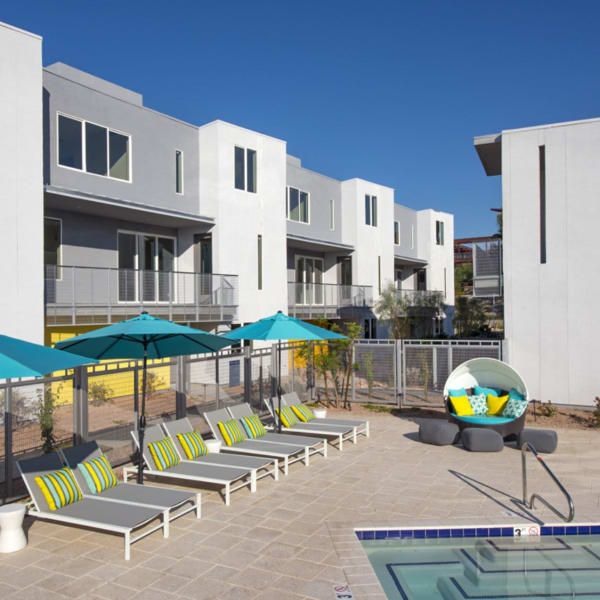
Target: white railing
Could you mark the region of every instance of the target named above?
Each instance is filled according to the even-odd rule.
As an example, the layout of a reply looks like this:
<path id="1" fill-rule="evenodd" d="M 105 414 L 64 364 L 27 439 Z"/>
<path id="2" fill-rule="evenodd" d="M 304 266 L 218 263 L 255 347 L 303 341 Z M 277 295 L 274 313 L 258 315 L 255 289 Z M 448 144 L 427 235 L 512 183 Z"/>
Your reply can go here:
<path id="1" fill-rule="evenodd" d="M 398 290 L 398 295 L 407 313 L 416 314 L 436 313 L 442 310 L 443 306 L 444 298 L 443 292 L 434 290 Z"/>
<path id="2" fill-rule="evenodd" d="M 334 315 L 340 308 L 355 307 L 373 307 L 373 301 L 372 286 L 348 285 L 321 283 L 306 283 L 288 282 L 288 302 L 289 312 L 291 316 L 302 315 Z"/>
<path id="3" fill-rule="evenodd" d="M 134 316 L 144 310 L 152 314 L 180 321 L 232 321 L 235 317 L 238 304 L 238 275 L 208 274 L 184 272 L 55 265 L 45 265 L 45 294 L 46 322 L 53 325 L 106 324 Z"/>

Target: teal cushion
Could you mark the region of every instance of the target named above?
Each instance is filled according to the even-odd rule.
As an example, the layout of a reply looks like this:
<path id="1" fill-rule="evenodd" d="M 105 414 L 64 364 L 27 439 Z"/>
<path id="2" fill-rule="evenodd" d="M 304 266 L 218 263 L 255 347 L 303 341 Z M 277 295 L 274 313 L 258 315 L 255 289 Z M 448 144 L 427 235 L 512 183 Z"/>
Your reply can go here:
<path id="1" fill-rule="evenodd" d="M 525 395 L 518 392 L 515 388 L 511 388 L 509 392 L 509 399 L 514 399 L 520 401 L 525 401 Z"/>
<path id="2" fill-rule="evenodd" d="M 459 388 L 455 389 L 449 389 L 448 392 L 448 396 L 457 397 L 468 396 L 467 391 L 463 388 Z"/>
<path id="3" fill-rule="evenodd" d="M 495 388 L 478 386 L 474 386 L 474 394 L 477 395 L 481 394 L 485 394 L 486 398 L 490 394 L 497 397 L 501 396 L 503 390 L 500 388 Z"/>
<path id="4" fill-rule="evenodd" d="M 527 407 L 527 402 L 525 399 L 521 400 L 514 397 L 509 397 L 502 414 L 503 417 L 512 418 L 517 418 L 521 416 L 525 411 Z"/>
<path id="5" fill-rule="evenodd" d="M 498 425 L 507 423 L 513 421 L 514 419 L 502 417 L 492 416 L 462 416 L 460 417 L 455 415 L 454 418 L 458 419 L 465 422 L 474 424 L 483 425 Z"/>

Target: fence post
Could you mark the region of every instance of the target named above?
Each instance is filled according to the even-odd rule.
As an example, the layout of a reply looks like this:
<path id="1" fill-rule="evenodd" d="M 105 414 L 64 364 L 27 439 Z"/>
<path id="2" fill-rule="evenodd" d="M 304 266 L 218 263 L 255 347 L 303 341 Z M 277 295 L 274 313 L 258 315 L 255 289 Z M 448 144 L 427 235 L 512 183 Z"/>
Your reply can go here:
<path id="1" fill-rule="evenodd" d="M 403 392 L 402 383 L 402 344 L 401 340 L 394 340 L 394 379 L 396 400 L 398 408 L 402 408 L 402 396 Z"/>
<path id="2" fill-rule="evenodd" d="M 356 403 L 356 394 L 355 375 L 355 371 L 354 367 L 355 361 L 355 347 L 352 343 L 351 356 L 351 397 L 352 403 Z"/>
<path id="3" fill-rule="evenodd" d="M 135 361 L 134 372 L 134 429 L 136 429 L 139 421 L 139 374 L 138 361 Z"/>
<path id="4" fill-rule="evenodd" d="M 258 412 L 260 413 L 264 410 L 263 407 L 264 398 L 263 381 L 263 356 L 261 352 L 259 355 L 259 393 Z"/>
<path id="5" fill-rule="evenodd" d="M 244 350 L 244 357 L 243 361 L 244 367 L 243 371 L 244 379 L 244 401 L 250 405 L 251 405 L 251 391 L 252 375 L 251 364 L 250 347 L 245 345 Z"/>
<path id="6" fill-rule="evenodd" d="M 448 376 L 452 373 L 453 369 L 453 355 L 452 342 L 449 342 L 448 349 Z"/>
<path id="7" fill-rule="evenodd" d="M 407 372 L 406 365 L 406 346 L 404 338 L 401 342 L 402 349 L 401 350 L 402 362 L 401 360 L 402 383 L 402 401 L 403 403 L 406 399 L 407 394 L 406 389 L 406 384 L 407 386 L 406 379 Z"/>
<path id="8" fill-rule="evenodd" d="M 277 381 L 278 365 L 277 346 L 276 342 L 271 345 L 271 375 L 270 373 L 271 388 L 270 397 L 273 398 L 277 395 Z"/>
<path id="9" fill-rule="evenodd" d="M 186 395 L 187 390 L 186 385 L 184 356 L 176 356 L 176 370 L 175 393 L 175 402 L 176 418 L 181 419 L 185 417 Z"/>
<path id="10" fill-rule="evenodd" d="M 72 429 L 72 444 L 77 445 L 81 443 L 80 427 L 81 421 L 81 402 L 80 398 L 81 380 L 81 367 L 76 367 L 73 369 L 72 390 L 72 420 L 73 424 Z"/>
<path id="11" fill-rule="evenodd" d="M 295 369 L 295 359 L 294 346 L 290 346 L 291 358 L 291 365 L 292 366 L 288 365 L 288 373 L 289 373 L 291 369 L 291 390 L 289 391 L 293 392 L 295 389 L 294 373 Z"/>
<path id="12" fill-rule="evenodd" d="M 13 455 L 12 446 L 12 394 L 11 379 L 6 379 L 5 398 L 4 422 L 5 436 L 5 466 L 5 497 L 8 498 L 12 496 Z"/>
<path id="13" fill-rule="evenodd" d="M 438 382 L 437 359 L 437 346 L 433 346 L 432 351 L 433 352 L 432 361 L 433 380 L 432 382 L 434 391 L 438 389 Z"/>
<path id="14" fill-rule="evenodd" d="M 89 383 L 87 367 L 81 367 L 81 377 L 80 400 L 80 431 L 81 441 L 84 442 L 88 440 L 89 434 Z"/>
<path id="15" fill-rule="evenodd" d="M 215 355 L 215 378 L 216 386 L 215 393 L 216 405 L 216 409 L 220 409 L 220 384 L 219 361 L 219 351 Z"/>

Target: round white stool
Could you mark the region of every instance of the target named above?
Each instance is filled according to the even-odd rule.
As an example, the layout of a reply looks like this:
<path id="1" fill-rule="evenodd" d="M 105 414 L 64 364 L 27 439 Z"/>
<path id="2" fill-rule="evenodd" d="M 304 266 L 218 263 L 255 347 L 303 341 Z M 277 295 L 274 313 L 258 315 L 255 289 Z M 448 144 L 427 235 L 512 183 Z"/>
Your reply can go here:
<path id="1" fill-rule="evenodd" d="M 207 446 L 209 453 L 219 453 L 222 445 L 221 441 L 213 439 L 208 439 L 210 440 L 205 440 L 205 445 Z"/>
<path id="2" fill-rule="evenodd" d="M 8 504 L 0 507 L 0 553 L 6 553 L 15 552 L 25 547 L 27 543 L 26 537 L 22 527 L 25 511 L 25 504 Z"/>

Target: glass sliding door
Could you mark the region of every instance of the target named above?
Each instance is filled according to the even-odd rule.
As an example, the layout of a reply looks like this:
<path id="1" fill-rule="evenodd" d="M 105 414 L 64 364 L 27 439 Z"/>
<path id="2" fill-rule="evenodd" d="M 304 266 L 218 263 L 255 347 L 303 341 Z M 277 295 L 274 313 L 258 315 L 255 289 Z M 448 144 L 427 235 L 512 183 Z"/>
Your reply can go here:
<path id="1" fill-rule="evenodd" d="M 323 260 L 319 258 L 307 257 L 296 257 L 296 304 L 302 304 L 306 305 L 317 304 L 323 304 L 324 298 L 323 287 Z"/>
<path id="2" fill-rule="evenodd" d="M 174 264 L 174 240 L 170 238 L 158 238 L 157 250 L 158 270 L 158 297 L 160 302 L 165 302 L 174 301 L 174 282 L 173 278 Z"/>
<path id="3" fill-rule="evenodd" d="M 304 297 L 305 299 L 304 288 L 305 279 L 304 276 L 304 257 L 296 257 L 296 279 L 295 277 L 296 284 L 296 304 L 300 305 L 305 304 Z"/>
<path id="4" fill-rule="evenodd" d="M 136 235 L 128 233 L 118 233 L 118 298 L 119 302 L 132 302 L 136 301 L 137 295 L 136 290 L 137 286 L 136 277 Z"/>
<path id="5" fill-rule="evenodd" d="M 156 239 L 154 236 L 141 235 L 138 240 L 139 248 L 139 266 L 141 282 L 141 300 L 144 302 L 156 302 L 156 283 L 157 279 L 155 269 Z"/>

